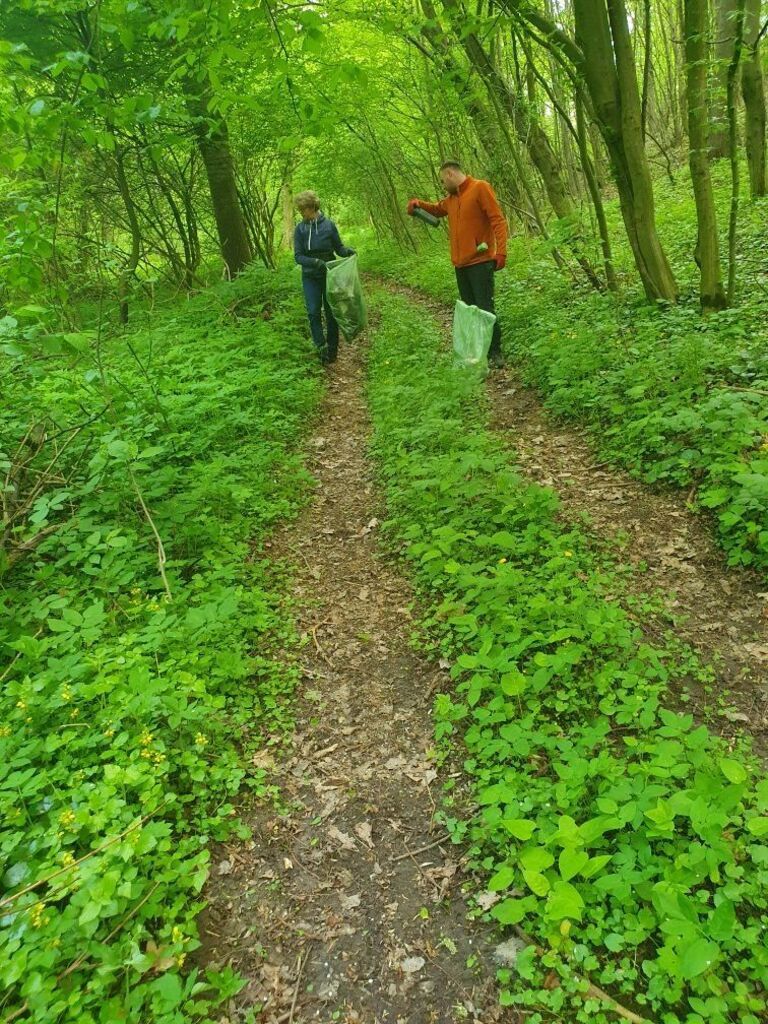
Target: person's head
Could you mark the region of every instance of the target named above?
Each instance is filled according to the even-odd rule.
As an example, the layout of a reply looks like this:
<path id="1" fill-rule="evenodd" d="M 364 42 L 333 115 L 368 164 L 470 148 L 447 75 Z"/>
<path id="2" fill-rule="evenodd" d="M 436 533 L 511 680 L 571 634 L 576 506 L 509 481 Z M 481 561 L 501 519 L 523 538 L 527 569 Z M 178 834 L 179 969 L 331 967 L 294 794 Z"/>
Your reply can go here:
<path id="1" fill-rule="evenodd" d="M 466 178 L 466 176 L 459 162 L 455 160 L 447 160 L 440 166 L 440 175 L 443 186 L 446 192 L 450 194 L 455 194 Z"/>
<path id="2" fill-rule="evenodd" d="M 295 204 L 304 221 L 315 220 L 320 208 L 320 201 L 317 195 L 314 191 L 308 190 L 298 194 L 295 199 Z"/>

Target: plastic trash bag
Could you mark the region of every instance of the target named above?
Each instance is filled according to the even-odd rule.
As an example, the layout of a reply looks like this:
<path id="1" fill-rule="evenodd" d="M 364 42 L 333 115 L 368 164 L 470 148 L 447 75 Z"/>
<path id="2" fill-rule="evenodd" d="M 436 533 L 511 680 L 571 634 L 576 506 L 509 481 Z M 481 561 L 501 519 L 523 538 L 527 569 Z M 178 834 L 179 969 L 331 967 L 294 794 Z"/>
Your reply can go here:
<path id="1" fill-rule="evenodd" d="M 453 325 L 453 347 L 455 355 L 455 366 L 470 367 L 485 371 L 487 367 L 487 358 L 496 319 L 494 314 L 458 300 L 455 307 Z"/>
<path id="2" fill-rule="evenodd" d="M 367 315 L 358 268 L 358 256 L 354 255 L 327 262 L 326 295 L 327 301 L 343 335 L 347 341 L 353 340 L 367 325 Z"/>

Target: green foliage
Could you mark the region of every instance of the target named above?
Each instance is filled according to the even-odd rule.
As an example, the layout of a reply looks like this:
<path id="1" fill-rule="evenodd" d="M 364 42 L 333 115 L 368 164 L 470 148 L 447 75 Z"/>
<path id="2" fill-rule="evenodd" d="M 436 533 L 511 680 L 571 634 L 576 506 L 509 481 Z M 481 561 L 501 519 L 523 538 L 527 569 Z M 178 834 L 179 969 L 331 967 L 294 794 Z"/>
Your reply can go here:
<path id="1" fill-rule="evenodd" d="M 763 938 L 768 918 L 768 787 L 747 751 L 731 751 L 690 716 L 669 709 L 669 693 L 686 669 L 673 650 L 649 643 L 615 597 L 622 585 L 579 532 L 558 521 L 556 495 L 522 480 L 485 426 L 482 388 L 476 378 L 451 368 L 438 328 L 407 303 L 388 297 L 374 341 L 369 383 L 375 433 L 372 447 L 387 491 L 390 536 L 411 566 L 425 609 L 425 628 L 436 651 L 453 661 L 454 691 L 436 699 L 436 734 L 443 747 L 464 744 L 463 765 L 472 782 L 473 808 L 446 819 L 457 840 L 468 841 L 475 864 L 501 898 L 490 914 L 503 925 L 522 925 L 544 949 L 540 956 L 531 948 L 517 960 L 518 981 L 508 970 L 500 972 L 503 1002 L 528 1011 L 531 1021 L 558 1019 L 608 1024 L 616 1014 L 586 993 L 586 977 L 650 1019 L 668 1024 L 756 1024 L 765 1018 L 768 956 Z"/>
<path id="2" fill-rule="evenodd" d="M 558 274 L 538 249 L 517 238 L 510 244 L 509 272 L 499 276 L 497 303 L 506 353 L 521 370 L 525 382 L 538 389 L 552 415 L 584 421 L 593 429 L 596 444 L 603 455 L 646 481 L 694 490 L 699 505 L 714 512 L 718 536 L 732 564 L 768 565 L 768 372 L 765 295 L 757 285 L 741 307 L 702 318 L 692 296 L 673 308 L 651 308 L 631 294 L 620 297 L 573 289 L 572 281 Z M 456 289 L 444 246 L 438 242 L 409 257 L 386 246 L 369 261 L 370 266 L 452 303 Z M 671 234 L 671 253 L 682 261 L 694 222 L 676 192 L 671 192 L 661 210 L 661 224 Z M 744 227 L 740 260 L 743 268 L 765 269 L 762 240 L 765 205 L 756 205 Z"/>
<path id="3" fill-rule="evenodd" d="M 296 669 L 274 651 L 289 649 L 295 641 L 279 570 L 261 554 L 265 532 L 300 506 L 308 485 L 296 448 L 320 394 L 319 378 L 306 372 L 307 345 L 298 335 L 303 319 L 292 280 L 265 273 L 249 275 L 158 316 L 136 333 L 109 336 L 56 356 L 28 340 L 20 356 L 0 356 L 10 376 L 0 421 L 0 462 L 7 464 L 31 423 L 60 438 L 56 477 L 13 531 L 18 545 L 51 528 L 38 545 L 5 574 L 0 595 L 0 718 L 0 995 L 3 1010 L 31 1023 L 207 1020 L 210 1007 L 233 994 L 239 984 L 231 975 L 180 971 L 186 957 L 198 944 L 195 921 L 209 867 L 208 841 L 243 833 L 232 802 L 237 792 L 267 793 L 265 772 L 252 766 L 251 751 L 287 726 Z M 159 574 L 156 542 L 142 500 L 166 548 L 169 600 Z M 52 450 L 49 444 L 35 456 L 27 472 L 43 471 Z"/>

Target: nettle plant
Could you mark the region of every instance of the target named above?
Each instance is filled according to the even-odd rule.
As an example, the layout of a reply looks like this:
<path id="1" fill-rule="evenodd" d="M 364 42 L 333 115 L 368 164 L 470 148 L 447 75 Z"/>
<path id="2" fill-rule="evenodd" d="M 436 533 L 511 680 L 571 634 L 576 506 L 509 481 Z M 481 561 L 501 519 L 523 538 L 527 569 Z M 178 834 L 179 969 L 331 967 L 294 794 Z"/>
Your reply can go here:
<path id="1" fill-rule="evenodd" d="M 436 734 L 442 749 L 457 752 L 472 783 L 474 805 L 463 816 L 451 810 L 450 790 L 445 818 L 456 840 L 468 843 L 474 865 L 497 900 L 489 915 L 518 934 L 521 949 L 515 967 L 499 971 L 503 1003 L 526 1009 L 532 1022 L 551 1019 L 553 1014 L 580 1021 L 614 1021 L 610 997 L 640 1016 L 667 1024 L 759 1024 L 768 1010 L 768 841 L 768 786 L 746 748 L 733 750 L 689 716 L 664 707 L 694 661 L 678 647 L 651 645 L 621 605 L 621 579 L 579 532 L 558 522 L 556 495 L 522 481 L 485 427 L 482 393 L 476 380 L 464 377 L 439 356 L 440 331 L 400 302 L 384 311 L 371 362 L 370 389 L 375 428 L 374 449 L 387 489 L 390 537 L 408 560 L 426 606 L 424 627 L 434 650 L 453 660 L 454 691 L 436 699 Z"/>
<path id="2" fill-rule="evenodd" d="M 0 1000 L 5 1020 L 86 1022 L 204 1020 L 241 985 L 231 972 L 199 971 L 188 958 L 199 944 L 196 921 L 209 868 L 209 841 L 244 834 L 233 803 L 237 793 L 270 794 L 264 771 L 253 767 L 252 751 L 290 725 L 290 698 L 298 674 L 290 659 L 274 656 L 296 643 L 279 575 L 258 552 L 267 529 L 302 505 L 308 485 L 297 448 L 320 393 L 318 376 L 307 374 L 302 321 L 290 280 L 264 273 L 247 276 L 149 320 L 145 330 L 104 335 L 101 346 L 54 359 L 31 338 L 12 360 L 11 401 L 0 417 L 0 447 L 10 458 L 20 437 L 32 438 L 29 460 L 16 475 L 17 491 L 32 497 L 12 526 L 0 595 L 0 707 Z M 48 465 L 58 431 L 56 470 L 37 496 L 25 482 L 35 468 Z M 166 560 L 160 572 L 158 537 Z"/>

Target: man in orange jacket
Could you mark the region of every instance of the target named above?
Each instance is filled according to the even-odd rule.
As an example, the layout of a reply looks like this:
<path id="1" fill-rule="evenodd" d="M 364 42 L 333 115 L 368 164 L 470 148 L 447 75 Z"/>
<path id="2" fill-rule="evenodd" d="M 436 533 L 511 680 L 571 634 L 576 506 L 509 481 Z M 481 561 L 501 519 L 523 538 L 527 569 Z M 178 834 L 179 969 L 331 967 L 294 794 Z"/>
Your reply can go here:
<path id="1" fill-rule="evenodd" d="M 448 217 L 451 255 L 455 270 L 460 297 L 464 302 L 494 313 L 494 273 L 504 268 L 506 260 L 507 225 L 491 185 L 486 181 L 466 175 L 457 161 L 449 160 L 440 167 L 440 175 L 448 197 L 435 204 L 416 199 L 409 200 L 407 211 L 411 215 L 415 208 L 421 208 L 437 217 Z M 501 331 L 497 320 L 495 325 L 488 357 L 490 366 L 499 368 L 504 366 L 501 348 Z"/>

